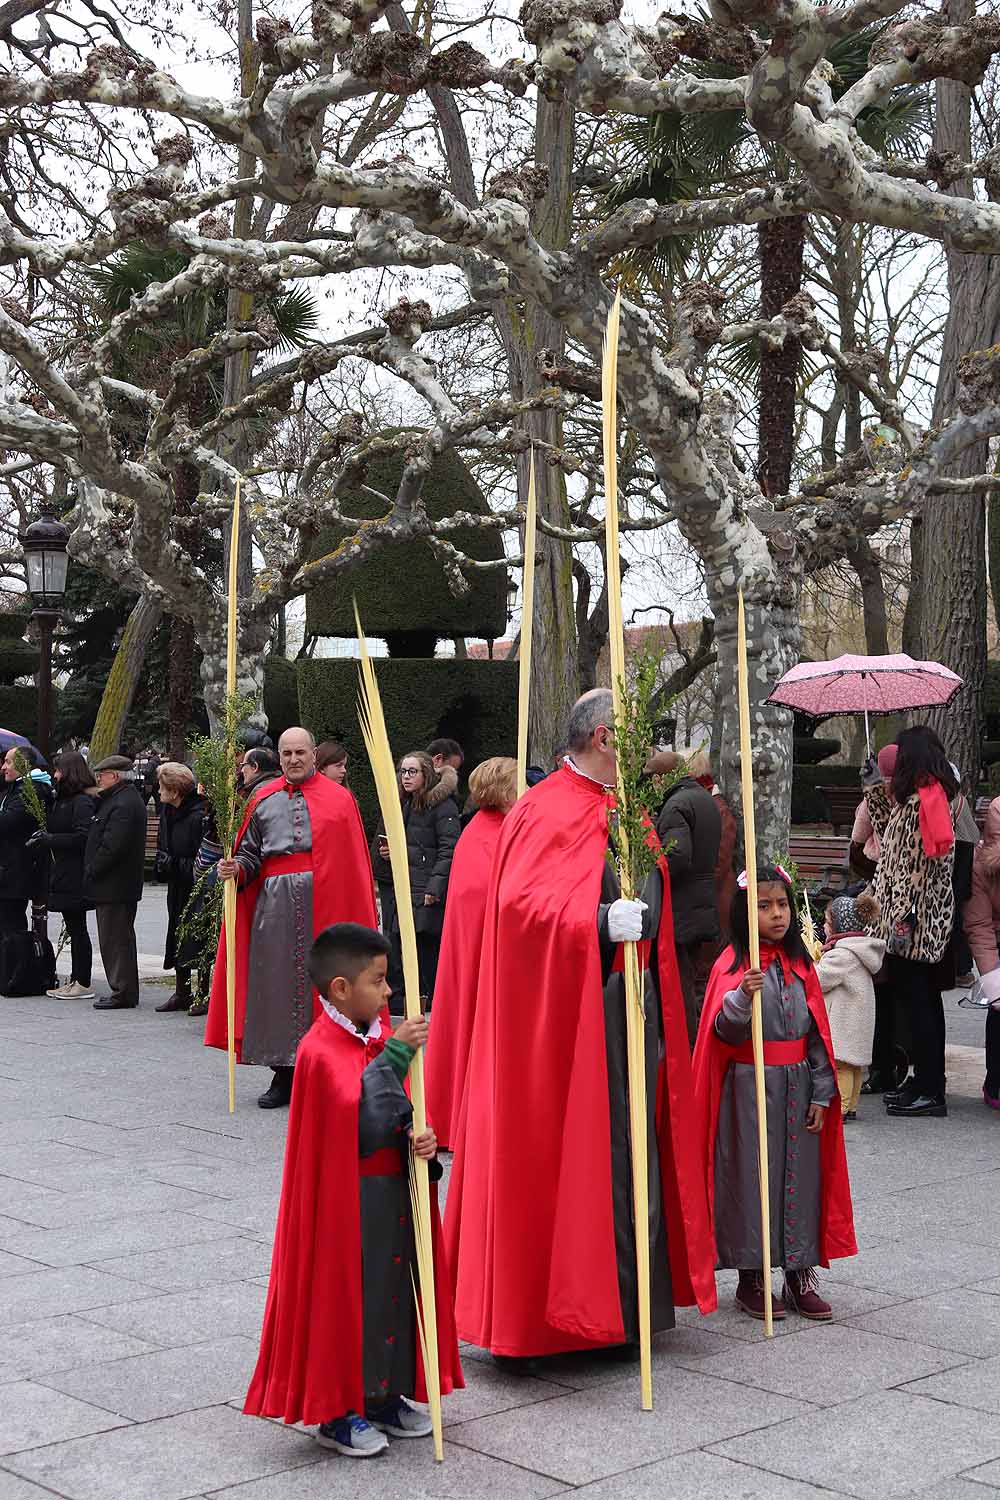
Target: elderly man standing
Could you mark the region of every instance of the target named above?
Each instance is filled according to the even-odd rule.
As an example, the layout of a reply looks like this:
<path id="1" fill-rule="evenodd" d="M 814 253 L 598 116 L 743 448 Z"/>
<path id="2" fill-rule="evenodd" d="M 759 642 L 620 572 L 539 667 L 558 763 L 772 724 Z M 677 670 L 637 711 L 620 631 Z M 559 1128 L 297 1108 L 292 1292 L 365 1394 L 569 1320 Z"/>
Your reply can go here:
<path id="1" fill-rule="evenodd" d="M 94 1001 L 94 1008 L 102 1011 L 137 1007 L 139 1002 L 139 983 L 135 931 L 137 905 L 143 892 L 147 816 L 144 797 L 135 782 L 133 762 L 123 755 L 111 755 L 92 767 L 97 784 L 96 811 L 88 832 L 84 858 L 84 896 L 95 908 L 101 958 L 111 994 Z"/>
<path id="2" fill-rule="evenodd" d="M 296 1050 L 320 1009 L 307 969 L 307 957 L 315 936 L 332 923 L 350 921 L 376 928 L 373 875 L 357 804 L 350 791 L 316 772 L 314 737 L 302 726 L 287 729 L 278 742 L 282 776 L 252 793 L 231 859 L 218 862 L 218 878 L 238 881 L 236 937 L 236 1052 L 241 1064 L 271 1066 L 274 1079 L 257 1101 L 261 1108 L 280 1108 L 289 1104 Z M 214 974 L 205 1039 L 206 1044 L 224 1049 L 227 1044 L 225 935 L 222 931 Z"/>

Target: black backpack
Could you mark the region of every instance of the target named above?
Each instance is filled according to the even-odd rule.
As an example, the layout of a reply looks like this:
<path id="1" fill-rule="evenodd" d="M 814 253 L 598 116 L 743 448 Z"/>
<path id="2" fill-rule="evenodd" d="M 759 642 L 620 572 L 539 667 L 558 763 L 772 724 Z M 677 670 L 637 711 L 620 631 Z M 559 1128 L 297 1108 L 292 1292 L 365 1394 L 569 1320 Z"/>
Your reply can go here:
<path id="1" fill-rule="evenodd" d="M 26 930 L 0 934 L 0 995 L 11 997 L 43 995 L 56 984 L 56 963 L 53 947 L 48 937 Z"/>

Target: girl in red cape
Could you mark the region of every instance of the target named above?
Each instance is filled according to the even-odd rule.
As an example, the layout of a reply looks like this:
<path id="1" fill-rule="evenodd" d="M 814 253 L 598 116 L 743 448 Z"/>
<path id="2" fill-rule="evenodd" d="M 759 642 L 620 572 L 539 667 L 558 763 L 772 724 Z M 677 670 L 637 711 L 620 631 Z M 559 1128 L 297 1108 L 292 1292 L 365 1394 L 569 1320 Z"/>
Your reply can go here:
<path id="1" fill-rule="evenodd" d="M 388 1031 L 386 967 L 390 944 L 380 933 L 355 923 L 339 923 L 321 932 L 309 956 L 310 971 L 324 1008 L 300 1046 L 292 1096 L 282 1188 L 260 1354 L 243 1410 L 250 1414 L 318 1425 L 317 1441 L 349 1457 L 372 1457 L 387 1448 L 387 1437 L 420 1438 L 431 1434 L 430 1420 L 406 1398 L 426 1399 L 414 1290 L 416 1267 L 408 1181 L 410 1104 L 402 1085 L 415 1049 L 426 1040 L 426 1021 L 404 1021 L 393 1036 Z M 441 1390 L 443 1395 L 462 1385 L 449 1281 L 433 1187 L 432 1228 Z M 433 1130 L 413 1140 L 413 1151 L 428 1160 L 432 1179 L 440 1174 Z"/>
<path id="2" fill-rule="evenodd" d="M 818 979 L 801 939 L 790 877 L 777 864 L 758 869 L 758 912 L 748 913 L 746 871 L 739 876 L 731 923 L 731 945 L 717 961 L 710 976 L 694 1057 L 696 1104 L 707 1151 L 708 1188 L 719 1267 L 739 1269 L 736 1304 L 753 1318 L 764 1318 L 766 1294 L 771 1296 L 774 1319 L 784 1318 L 787 1305 L 806 1318 L 828 1321 L 832 1307 L 820 1296 L 814 1266 L 857 1253 L 840 1108 L 828 1107 L 839 1097 L 828 1019 Z M 762 999 L 771 1225 L 771 1263 L 785 1269 L 784 1296 L 777 1299 L 763 1283 L 755 1083 L 751 1039 L 751 1002 L 756 992 Z M 749 967 L 749 920 L 757 920 L 760 942 L 760 969 Z"/>
<path id="3" fill-rule="evenodd" d="M 467 1074 L 474 1021 L 487 896 L 494 857 L 504 819 L 517 800 L 517 761 L 508 757 L 494 757 L 478 765 L 469 776 L 469 793 L 478 810 L 458 840 L 452 863 L 436 981 L 431 1033 L 426 1062 L 427 1113 L 433 1122 L 440 1147 L 450 1149 L 454 1143 Z"/>

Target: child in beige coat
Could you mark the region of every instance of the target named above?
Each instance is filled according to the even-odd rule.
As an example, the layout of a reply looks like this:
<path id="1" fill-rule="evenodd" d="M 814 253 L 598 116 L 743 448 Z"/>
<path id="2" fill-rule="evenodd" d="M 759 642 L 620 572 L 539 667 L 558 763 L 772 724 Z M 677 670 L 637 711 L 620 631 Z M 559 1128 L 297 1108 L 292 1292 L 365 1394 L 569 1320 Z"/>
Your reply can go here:
<path id="1" fill-rule="evenodd" d="M 869 894 L 856 897 L 842 896 L 831 901 L 826 912 L 826 943 L 816 968 L 829 1016 L 843 1115 L 846 1120 L 855 1120 L 864 1070 L 871 1062 L 875 1017 L 874 976 L 880 971 L 885 955 L 885 943 L 865 930 L 878 920 L 879 906 Z"/>

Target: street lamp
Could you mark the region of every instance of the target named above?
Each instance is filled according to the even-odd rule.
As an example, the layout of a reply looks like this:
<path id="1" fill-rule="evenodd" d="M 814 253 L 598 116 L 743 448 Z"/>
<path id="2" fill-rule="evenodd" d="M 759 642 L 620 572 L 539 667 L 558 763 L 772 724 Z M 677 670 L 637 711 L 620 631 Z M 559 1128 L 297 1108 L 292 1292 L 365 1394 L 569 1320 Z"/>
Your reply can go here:
<path id="1" fill-rule="evenodd" d="M 66 587 L 68 562 L 67 547 L 71 530 L 59 520 L 53 501 L 43 501 L 40 517 L 27 527 L 20 538 L 24 554 L 28 589 L 34 605 L 32 616 L 37 625 L 40 647 L 37 740 L 38 749 L 48 759 L 50 755 L 52 671 L 52 635 Z"/>

